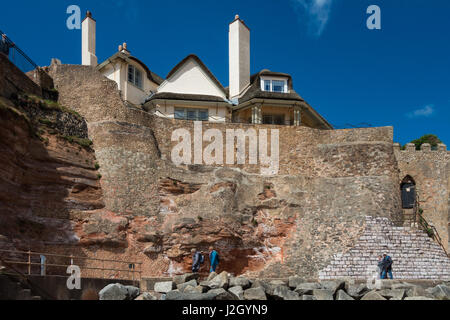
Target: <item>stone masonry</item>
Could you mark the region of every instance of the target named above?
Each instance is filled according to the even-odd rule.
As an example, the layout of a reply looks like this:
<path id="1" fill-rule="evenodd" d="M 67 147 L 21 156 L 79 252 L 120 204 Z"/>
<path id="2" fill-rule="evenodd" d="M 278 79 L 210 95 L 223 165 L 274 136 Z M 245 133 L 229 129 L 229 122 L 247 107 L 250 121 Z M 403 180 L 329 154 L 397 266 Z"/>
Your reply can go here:
<path id="1" fill-rule="evenodd" d="M 396 227 L 386 218 L 374 217 L 366 216 L 366 227 L 365 231 L 353 248 L 342 254 L 337 254 L 329 266 L 319 272 L 319 279 L 352 278 L 366 279 L 371 277 L 371 269 L 376 268 L 377 264 L 377 257 L 385 253 L 389 254 L 392 258 L 394 262 L 393 267 L 393 277 L 399 279 L 450 279 L 450 260 L 440 246 L 429 237 L 426 233 L 415 228 L 407 227 Z"/>

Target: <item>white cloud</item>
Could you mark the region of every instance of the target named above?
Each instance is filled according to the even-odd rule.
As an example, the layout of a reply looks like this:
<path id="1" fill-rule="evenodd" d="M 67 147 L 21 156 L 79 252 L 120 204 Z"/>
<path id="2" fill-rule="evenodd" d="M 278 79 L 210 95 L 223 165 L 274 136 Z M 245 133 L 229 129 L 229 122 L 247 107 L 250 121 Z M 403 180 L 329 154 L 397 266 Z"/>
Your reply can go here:
<path id="1" fill-rule="evenodd" d="M 318 37 L 321 35 L 325 28 L 330 16 L 332 3 L 335 0 L 290 0 L 299 15 L 299 20 L 307 25 L 310 33 L 314 36 Z"/>
<path id="2" fill-rule="evenodd" d="M 432 105 L 426 105 L 425 107 L 415 110 L 409 113 L 407 113 L 407 117 L 411 118 L 424 117 L 428 117 L 432 116 L 435 112 L 434 106 Z"/>

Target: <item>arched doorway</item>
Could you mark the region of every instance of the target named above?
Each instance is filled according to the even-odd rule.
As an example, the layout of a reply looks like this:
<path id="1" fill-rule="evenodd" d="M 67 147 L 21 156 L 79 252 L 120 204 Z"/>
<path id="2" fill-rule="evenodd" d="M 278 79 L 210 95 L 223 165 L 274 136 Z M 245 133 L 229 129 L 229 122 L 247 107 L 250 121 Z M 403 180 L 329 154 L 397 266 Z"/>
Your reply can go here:
<path id="1" fill-rule="evenodd" d="M 401 186 L 400 185 L 401 192 L 402 208 L 405 209 L 413 209 L 415 205 L 416 199 L 416 184 L 414 180 L 411 176 L 407 175 L 402 181 Z"/>

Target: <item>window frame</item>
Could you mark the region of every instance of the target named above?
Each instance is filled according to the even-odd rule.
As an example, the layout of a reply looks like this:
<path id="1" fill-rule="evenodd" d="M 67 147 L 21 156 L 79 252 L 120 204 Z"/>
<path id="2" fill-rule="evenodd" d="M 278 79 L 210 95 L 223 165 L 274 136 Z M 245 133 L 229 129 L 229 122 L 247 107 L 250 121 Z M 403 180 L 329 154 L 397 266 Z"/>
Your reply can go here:
<path id="1" fill-rule="evenodd" d="M 288 80 L 287 78 L 269 77 L 261 77 L 261 90 L 265 92 L 284 93 L 289 93 L 288 84 Z M 283 91 L 274 91 L 274 81 L 277 82 L 275 81 L 283 82 Z M 269 81 L 270 90 L 266 90 L 267 81 L 268 83 Z"/>
<path id="2" fill-rule="evenodd" d="M 143 72 L 138 68 L 135 66 L 131 64 L 128 64 L 127 77 L 127 82 L 128 82 L 140 89 L 143 90 Z M 130 79 L 130 74 L 132 77 L 131 81 Z"/>
<path id="3" fill-rule="evenodd" d="M 198 108 L 178 107 L 174 107 L 174 119 L 178 120 L 197 121 L 209 121 L 209 109 L 205 108 Z M 182 109 L 183 113 L 183 117 L 177 117 L 177 113 L 178 111 L 178 115 Z M 195 113 L 195 117 L 189 117 L 189 112 L 193 112 Z M 205 115 L 206 112 L 206 118 L 202 118 L 201 116 L 202 112 Z"/>

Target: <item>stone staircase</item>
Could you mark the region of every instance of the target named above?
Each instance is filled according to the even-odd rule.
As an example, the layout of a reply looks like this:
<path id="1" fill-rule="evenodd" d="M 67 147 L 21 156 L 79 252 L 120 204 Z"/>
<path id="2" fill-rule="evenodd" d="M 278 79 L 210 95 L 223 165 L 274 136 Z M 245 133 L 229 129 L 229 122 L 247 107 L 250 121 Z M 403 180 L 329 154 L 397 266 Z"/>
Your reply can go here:
<path id="1" fill-rule="evenodd" d="M 342 254 L 335 255 L 330 264 L 324 269 L 319 272 L 319 279 L 353 278 L 358 279 L 367 279 L 372 277 L 373 271 L 377 265 L 379 255 L 386 253 L 390 255 L 394 261 L 393 268 L 393 274 L 395 279 L 415 279 L 446 280 L 450 280 L 450 259 L 440 245 L 438 244 L 423 231 L 414 227 L 400 227 L 394 226 L 390 220 L 386 218 L 376 218 L 368 216 L 366 219 L 366 228 L 364 233 L 357 242 L 353 248 Z"/>

